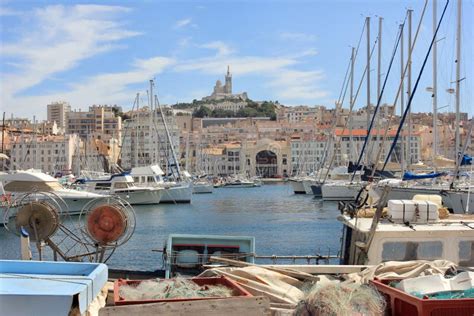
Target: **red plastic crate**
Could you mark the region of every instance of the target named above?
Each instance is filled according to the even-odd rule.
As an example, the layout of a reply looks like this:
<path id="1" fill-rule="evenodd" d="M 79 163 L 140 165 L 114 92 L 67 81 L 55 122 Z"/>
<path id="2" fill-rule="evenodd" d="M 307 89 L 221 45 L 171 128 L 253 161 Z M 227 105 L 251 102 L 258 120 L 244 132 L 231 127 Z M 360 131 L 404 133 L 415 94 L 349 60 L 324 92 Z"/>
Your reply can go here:
<path id="1" fill-rule="evenodd" d="M 388 315 L 396 316 L 470 316 L 474 315 L 474 299 L 422 299 L 409 294 L 396 288 L 390 286 L 389 283 L 398 280 L 380 280 L 376 279 L 370 282 L 386 297 Z"/>
<path id="2" fill-rule="evenodd" d="M 120 298 L 119 291 L 121 286 L 126 285 L 132 285 L 138 286 L 143 280 L 129 280 L 119 279 L 114 282 L 114 301 L 115 305 L 120 305 L 143 304 L 147 303 L 168 302 L 172 302 L 196 300 L 222 299 L 226 297 L 204 297 L 182 298 L 159 299 L 157 300 L 146 300 L 128 301 L 121 297 Z M 233 290 L 233 296 L 244 297 L 252 296 L 252 294 L 247 291 L 235 282 L 232 280 L 224 276 L 218 277 L 201 277 L 191 278 L 190 280 L 194 282 L 200 286 L 207 285 L 223 285 Z"/>

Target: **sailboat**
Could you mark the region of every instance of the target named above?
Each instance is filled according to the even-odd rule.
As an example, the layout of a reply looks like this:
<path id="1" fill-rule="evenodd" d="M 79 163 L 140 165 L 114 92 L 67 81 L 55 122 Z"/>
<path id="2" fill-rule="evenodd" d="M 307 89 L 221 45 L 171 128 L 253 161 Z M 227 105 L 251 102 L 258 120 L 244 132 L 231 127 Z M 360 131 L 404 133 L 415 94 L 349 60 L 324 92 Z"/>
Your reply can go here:
<path id="1" fill-rule="evenodd" d="M 455 124 L 456 128 L 456 138 L 455 151 L 458 155 L 455 158 L 456 164 L 454 173 L 450 182 L 442 181 L 438 183 L 428 182 L 424 185 L 419 179 L 428 178 L 434 178 L 445 174 L 439 173 L 417 175 L 410 172 L 404 172 L 403 178 L 398 180 L 383 180 L 375 187 L 375 191 L 380 195 L 383 187 L 387 185 L 392 186 L 389 195 L 389 199 L 412 199 L 415 195 L 426 194 L 436 194 L 442 196 L 443 205 L 455 213 L 474 213 L 474 194 L 470 194 L 474 187 L 469 184 L 460 185 L 457 181 L 459 176 L 459 170 L 463 162 L 469 163 L 469 157 L 464 159 L 464 150 L 459 152 L 461 143 L 459 127 L 460 97 L 460 88 L 461 40 L 461 22 L 462 12 L 461 1 L 458 1 L 457 36 L 456 81 L 456 120 Z M 436 1 L 433 4 L 433 25 L 434 35 L 432 44 L 433 48 L 433 116 L 433 132 L 436 136 L 436 106 L 437 87 L 436 68 L 437 64 L 436 57 Z M 433 156 L 437 156 L 436 143 L 437 137 L 435 136 Z M 472 132 L 473 119 L 467 138 L 468 140 Z M 407 110 L 411 103 L 407 104 Z"/>

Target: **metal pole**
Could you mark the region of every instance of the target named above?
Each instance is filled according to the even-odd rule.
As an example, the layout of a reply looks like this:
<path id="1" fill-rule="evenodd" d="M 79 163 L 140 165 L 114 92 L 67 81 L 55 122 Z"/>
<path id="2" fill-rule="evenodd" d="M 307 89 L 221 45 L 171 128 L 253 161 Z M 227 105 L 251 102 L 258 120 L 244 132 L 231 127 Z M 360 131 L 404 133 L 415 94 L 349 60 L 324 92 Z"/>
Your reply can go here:
<path id="1" fill-rule="evenodd" d="M 455 157 L 456 161 L 459 161 L 458 156 L 461 144 L 460 141 L 460 133 L 459 129 L 460 121 L 460 84 L 461 78 L 460 80 L 461 57 L 461 31 L 462 9 L 462 0 L 457 0 L 457 34 L 456 57 L 456 92 L 455 96 L 456 104 L 456 111 L 455 134 Z"/>
<path id="2" fill-rule="evenodd" d="M 368 131 L 370 122 L 370 17 L 366 17 L 366 21 L 367 49 L 367 137 L 369 142 L 370 140 L 370 135 L 368 135 Z M 369 155 L 368 151 L 365 152 L 366 162 L 366 167 L 368 167 L 369 163 Z"/>
<path id="3" fill-rule="evenodd" d="M 136 127 L 135 130 L 135 167 L 138 167 L 139 165 L 138 161 L 139 159 L 139 155 L 138 151 L 139 145 L 139 134 L 138 136 L 140 118 L 139 105 L 139 94 L 138 92 L 136 96 L 137 112 L 137 117 L 135 123 Z"/>
<path id="4" fill-rule="evenodd" d="M 433 147 L 433 165 L 436 171 L 435 160 L 437 156 L 438 149 L 437 124 L 437 40 L 435 36 L 433 47 L 433 59 L 432 57 L 433 65 L 433 76 L 432 81 L 433 79 L 432 95 L 433 117 L 433 127 L 432 131 Z M 435 34 L 437 25 L 437 0 L 433 0 L 433 18 L 432 22 L 433 26 L 433 34 Z"/>
<path id="5" fill-rule="evenodd" d="M 350 150 L 349 157 L 350 161 L 353 161 L 354 148 L 353 139 L 353 132 L 352 115 L 352 111 L 354 100 L 353 90 L 354 82 L 354 69 L 355 59 L 354 61 L 355 55 L 355 47 L 352 47 L 351 59 L 350 84 L 350 103 L 349 124 L 349 130 L 350 140 L 349 138 Z"/>
<path id="6" fill-rule="evenodd" d="M 4 153 L 4 141 L 5 125 L 5 114 L 7 113 L 3 112 L 2 129 L 2 141 L 1 152 Z"/>
<path id="7" fill-rule="evenodd" d="M 407 90 L 407 96 L 410 100 L 412 86 L 411 82 L 412 72 L 412 14 L 413 10 L 409 9 L 408 12 L 408 67 Z M 411 107 L 408 111 L 407 124 L 408 122 L 408 133 L 407 146 L 408 154 L 409 160 L 408 158 L 407 166 L 408 170 L 411 170 L 411 164 L 413 163 L 412 158 L 412 144 L 411 140 L 412 130 Z"/>
<path id="8" fill-rule="evenodd" d="M 404 30 L 403 25 L 400 25 L 401 39 L 400 55 L 401 75 L 401 89 L 402 93 L 400 95 L 400 101 L 401 117 L 405 111 L 404 108 L 404 54 Z M 406 155 L 405 144 L 405 140 L 406 136 L 402 134 L 404 133 L 402 128 L 401 146 L 400 157 L 400 161 L 402 174 L 404 174 L 405 170 L 405 159 Z"/>
<path id="9" fill-rule="evenodd" d="M 383 18 L 379 16 L 379 24 L 378 45 L 378 55 L 377 76 L 377 100 L 379 100 L 381 93 L 381 73 L 382 39 L 382 22 Z M 379 134 L 380 127 L 379 126 L 379 122 L 382 118 L 380 113 L 377 113 L 376 121 L 376 125 L 375 142 L 374 142 L 376 150 L 378 149 L 379 139 L 381 137 Z M 374 168 L 375 170 L 378 162 L 379 161 L 375 161 L 375 164 Z M 374 146 L 372 146 L 370 151 L 372 155 L 372 153 Z"/>

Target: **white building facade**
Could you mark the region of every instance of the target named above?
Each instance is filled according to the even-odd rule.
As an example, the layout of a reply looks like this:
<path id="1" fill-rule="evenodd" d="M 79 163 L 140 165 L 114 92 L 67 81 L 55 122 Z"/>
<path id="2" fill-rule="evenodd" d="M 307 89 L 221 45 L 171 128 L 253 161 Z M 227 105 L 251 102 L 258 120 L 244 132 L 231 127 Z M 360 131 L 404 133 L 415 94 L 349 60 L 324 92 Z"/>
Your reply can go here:
<path id="1" fill-rule="evenodd" d="M 179 149 L 179 130 L 171 111 L 164 110 L 166 122 L 171 140 L 168 139 L 161 115 L 159 111 L 152 112 L 146 107 L 142 109 L 131 113 L 131 118 L 123 122 L 123 137 L 120 161 L 120 165 L 125 169 L 129 169 L 133 167 L 144 166 L 157 163 L 161 165 L 164 170 L 168 170 L 167 166 L 173 163 L 173 159 L 171 147 L 172 145 L 178 160 L 180 156 Z"/>

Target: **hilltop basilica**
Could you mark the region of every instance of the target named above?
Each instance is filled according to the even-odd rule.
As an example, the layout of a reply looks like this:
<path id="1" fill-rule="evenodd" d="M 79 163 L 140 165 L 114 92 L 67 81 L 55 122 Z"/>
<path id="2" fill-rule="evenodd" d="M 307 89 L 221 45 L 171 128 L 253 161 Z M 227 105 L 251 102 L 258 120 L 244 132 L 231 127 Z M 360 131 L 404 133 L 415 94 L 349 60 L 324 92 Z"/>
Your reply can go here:
<path id="1" fill-rule="evenodd" d="M 245 92 L 238 94 L 232 94 L 232 76 L 230 72 L 230 68 L 228 65 L 227 72 L 225 78 L 225 83 L 223 86 L 221 81 L 217 80 L 213 90 L 213 93 L 209 96 L 202 98 L 203 101 L 220 100 L 225 100 L 223 99 L 230 100 L 228 99 L 235 100 L 246 101 L 248 98 L 247 93 Z"/>

